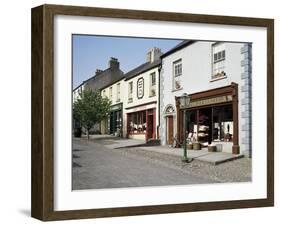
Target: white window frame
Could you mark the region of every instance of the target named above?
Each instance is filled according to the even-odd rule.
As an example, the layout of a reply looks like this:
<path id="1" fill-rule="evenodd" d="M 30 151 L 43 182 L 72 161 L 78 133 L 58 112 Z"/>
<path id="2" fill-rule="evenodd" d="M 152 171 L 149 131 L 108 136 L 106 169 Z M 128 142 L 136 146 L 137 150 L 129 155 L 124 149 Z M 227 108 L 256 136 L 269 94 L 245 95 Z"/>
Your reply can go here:
<path id="1" fill-rule="evenodd" d="M 133 101 L 133 81 L 132 81 L 128 83 L 128 103 L 134 102 Z"/>
<path id="2" fill-rule="evenodd" d="M 223 47 L 224 43 L 216 43 L 212 45 L 212 68 L 211 81 L 214 81 L 226 78 L 225 66 L 226 58 L 226 49 L 224 45 Z M 220 48 L 221 45 L 222 47 Z"/>
<path id="3" fill-rule="evenodd" d="M 156 73 L 155 71 L 151 73 L 150 74 L 150 80 L 149 93 L 149 97 L 153 97 L 156 96 Z M 153 82 L 153 75 L 154 77 L 154 85 Z M 154 95 L 153 93 L 154 91 Z"/>
<path id="4" fill-rule="evenodd" d="M 112 85 L 109 89 L 109 98 L 112 102 L 112 92 L 113 88 Z"/>
<path id="5" fill-rule="evenodd" d="M 120 102 L 120 94 L 121 90 L 120 92 L 121 86 L 121 84 L 119 83 L 117 83 L 116 92 L 116 102 Z"/>
<path id="6" fill-rule="evenodd" d="M 173 82 L 172 86 L 173 85 L 172 89 L 175 90 L 179 90 L 183 88 L 181 82 L 181 80 L 183 72 L 182 59 L 179 59 L 173 62 Z M 176 85 L 176 83 L 179 83 L 179 85 Z M 179 69 L 180 67 L 180 71 Z"/>

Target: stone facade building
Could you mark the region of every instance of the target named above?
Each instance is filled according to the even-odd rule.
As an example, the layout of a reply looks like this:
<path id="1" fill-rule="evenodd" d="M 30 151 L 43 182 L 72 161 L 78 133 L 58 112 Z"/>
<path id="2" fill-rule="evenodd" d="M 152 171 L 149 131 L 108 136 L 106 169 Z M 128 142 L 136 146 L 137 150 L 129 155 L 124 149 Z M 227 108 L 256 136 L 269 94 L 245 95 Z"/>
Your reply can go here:
<path id="1" fill-rule="evenodd" d="M 87 80 L 82 82 L 80 85 L 73 90 L 73 101 L 75 101 L 78 97 L 79 99 L 79 92 L 80 92 L 85 89 L 97 90 L 100 91 L 104 89 L 110 85 L 115 83 L 123 79 L 124 78 L 124 74 L 123 72 L 120 68 L 120 64 L 117 58 L 110 57 L 108 64 L 108 68 L 104 70 L 97 69 L 94 76 L 93 76 Z M 107 127 L 107 125 L 108 124 L 104 125 L 104 121 L 103 123 L 97 123 L 91 130 L 92 133 L 99 133 L 103 132 L 104 133 L 108 133 L 107 128 L 105 129 L 105 125 Z"/>
<path id="2" fill-rule="evenodd" d="M 117 58 L 115 58 L 111 57 L 108 63 L 108 68 L 104 70 L 98 69 L 96 71 L 94 76 L 83 82 L 84 84 L 85 89 L 100 90 L 109 85 L 112 84 L 121 79 L 124 77 L 124 73 L 123 72 L 120 68 L 120 64 Z"/>

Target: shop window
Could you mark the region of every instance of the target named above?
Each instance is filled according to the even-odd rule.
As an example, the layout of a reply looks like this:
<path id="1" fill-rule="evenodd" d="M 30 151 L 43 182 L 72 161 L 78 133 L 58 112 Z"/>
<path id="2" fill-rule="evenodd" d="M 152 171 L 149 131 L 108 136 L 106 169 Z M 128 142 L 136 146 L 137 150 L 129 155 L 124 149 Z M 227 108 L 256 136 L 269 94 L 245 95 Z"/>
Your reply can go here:
<path id="1" fill-rule="evenodd" d="M 146 133 L 146 111 L 139 111 L 141 112 L 137 112 L 129 114 L 128 115 L 128 130 L 130 134 L 133 134 Z"/>
<path id="2" fill-rule="evenodd" d="M 199 142 L 209 144 L 212 142 L 211 130 L 212 116 L 212 108 L 206 108 L 202 109 L 199 109 L 198 112 L 198 135 L 197 133 L 198 140 Z"/>
<path id="3" fill-rule="evenodd" d="M 133 102 L 133 82 L 129 82 L 128 87 L 128 103 L 129 103 Z"/>
<path id="4" fill-rule="evenodd" d="M 156 73 L 154 72 L 150 74 L 150 85 L 149 96 L 152 97 L 156 95 Z"/>
<path id="5" fill-rule="evenodd" d="M 187 131 L 188 137 L 191 142 L 193 142 L 197 141 L 198 138 L 197 133 L 198 132 L 197 127 L 198 129 L 197 120 L 197 111 L 195 110 L 193 111 L 188 111 L 187 114 L 187 120 L 188 124 L 187 127 Z"/>
<path id="6" fill-rule="evenodd" d="M 181 59 L 176 61 L 173 64 L 173 90 L 177 90 L 182 88 L 182 61 Z"/>
<path id="7" fill-rule="evenodd" d="M 212 50 L 213 58 L 212 56 L 213 61 L 212 63 L 213 65 L 212 80 L 223 78 L 226 76 L 225 67 L 226 52 L 225 51 L 225 45 L 221 43 L 216 43 L 216 44 L 212 46 Z"/>
<path id="8" fill-rule="evenodd" d="M 232 141 L 233 137 L 233 116 L 232 105 L 228 105 L 226 106 L 214 107 L 213 110 L 213 141 Z"/>
<path id="9" fill-rule="evenodd" d="M 189 140 L 193 142 L 197 141 L 205 145 L 211 144 L 213 142 L 233 142 L 233 113 L 232 104 L 228 104 L 230 105 L 217 106 L 206 108 L 196 109 L 198 110 L 187 111 L 187 132 Z"/>

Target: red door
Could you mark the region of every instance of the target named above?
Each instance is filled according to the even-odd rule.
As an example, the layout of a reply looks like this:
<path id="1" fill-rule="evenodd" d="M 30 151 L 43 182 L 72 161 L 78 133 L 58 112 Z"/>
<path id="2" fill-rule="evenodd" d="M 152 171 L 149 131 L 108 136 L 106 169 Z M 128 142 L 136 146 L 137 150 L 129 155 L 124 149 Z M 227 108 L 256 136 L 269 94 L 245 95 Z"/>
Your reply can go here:
<path id="1" fill-rule="evenodd" d="M 155 111 L 153 108 L 152 110 L 148 110 L 147 113 L 147 127 L 146 140 L 153 139 L 157 138 L 156 137 L 155 128 L 156 127 L 155 124 Z"/>

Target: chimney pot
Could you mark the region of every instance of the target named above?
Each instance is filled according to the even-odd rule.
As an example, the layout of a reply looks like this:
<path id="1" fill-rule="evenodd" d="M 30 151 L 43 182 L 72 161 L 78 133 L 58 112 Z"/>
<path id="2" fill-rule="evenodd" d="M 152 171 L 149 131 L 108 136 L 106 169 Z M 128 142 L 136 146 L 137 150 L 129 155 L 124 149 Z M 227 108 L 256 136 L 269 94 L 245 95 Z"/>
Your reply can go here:
<path id="1" fill-rule="evenodd" d="M 115 69 L 119 69 L 119 62 L 117 58 L 111 57 L 108 64 L 109 64 L 109 67 Z"/>
<path id="2" fill-rule="evenodd" d="M 157 60 L 161 58 L 160 57 L 162 54 L 161 49 L 156 47 L 153 47 L 153 48 L 149 50 L 146 57 L 146 61 L 152 63 Z"/>
<path id="3" fill-rule="evenodd" d="M 98 75 L 102 73 L 104 71 L 100 69 L 96 69 L 95 75 Z"/>

